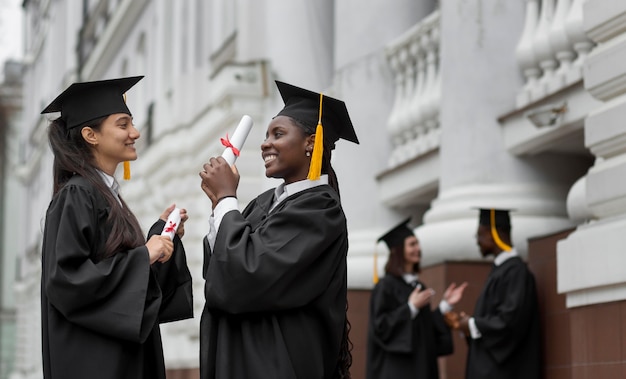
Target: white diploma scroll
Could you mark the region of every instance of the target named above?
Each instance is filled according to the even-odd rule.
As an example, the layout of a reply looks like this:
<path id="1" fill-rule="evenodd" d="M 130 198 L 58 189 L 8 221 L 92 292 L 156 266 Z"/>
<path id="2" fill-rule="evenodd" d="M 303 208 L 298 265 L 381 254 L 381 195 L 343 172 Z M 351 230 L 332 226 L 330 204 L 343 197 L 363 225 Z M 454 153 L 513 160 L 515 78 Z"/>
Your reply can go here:
<path id="1" fill-rule="evenodd" d="M 222 155 L 222 156 L 231 166 L 236 162 L 237 156 L 233 150 L 240 151 L 243 146 L 246 139 L 250 131 L 253 124 L 252 118 L 248 115 L 244 115 L 241 119 L 234 133 L 230 139 L 222 139 L 222 144 L 227 146 Z M 228 145 L 229 141 L 232 147 Z"/>
<path id="2" fill-rule="evenodd" d="M 161 234 L 163 236 L 169 236 L 172 241 L 181 222 L 180 208 L 175 208 L 169 215 L 164 228 Z"/>

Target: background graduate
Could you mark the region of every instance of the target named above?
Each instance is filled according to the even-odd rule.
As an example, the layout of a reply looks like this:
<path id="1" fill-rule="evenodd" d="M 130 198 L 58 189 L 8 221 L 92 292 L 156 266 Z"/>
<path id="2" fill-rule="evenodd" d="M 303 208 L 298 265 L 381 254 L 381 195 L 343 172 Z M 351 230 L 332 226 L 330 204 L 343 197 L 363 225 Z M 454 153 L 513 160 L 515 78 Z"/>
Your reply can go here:
<path id="1" fill-rule="evenodd" d="M 276 188 L 264 192 L 246 206 L 243 212 L 239 212 L 236 194 L 239 176 L 222 158 L 211 158 L 201 173 L 202 187 L 211 200 L 214 208 L 210 223 L 216 230 L 205 239 L 205 259 L 204 270 L 206 303 L 201 320 L 201 378 L 349 378 L 350 355 L 346 312 L 347 281 L 346 258 L 348 243 L 346 220 L 341 204 L 336 176 L 331 166 L 331 151 L 339 138 L 359 143 L 344 102 L 281 82 L 276 82 L 285 106 L 270 122 L 261 149 L 267 177 L 280 178 L 285 181 Z"/>
<path id="2" fill-rule="evenodd" d="M 467 282 L 457 287 L 453 282 L 447 289 L 439 305 L 435 310 L 431 310 L 430 301 L 435 292 L 419 280 L 421 249 L 417 238 L 408 226 L 409 217 L 378 239 L 385 242 L 389 248 L 389 258 L 385 267 L 385 275 L 375 286 L 371 294 L 367 349 L 367 379 L 400 379 L 404 378 L 439 379 L 437 357 L 453 353 L 453 344 L 450 331 L 443 318 L 461 298 Z"/>
<path id="3" fill-rule="evenodd" d="M 535 283 L 534 277 L 511 244 L 511 224 L 508 210 L 481 209 L 477 234 L 477 242 L 482 256 L 494 255 L 494 266 L 476 303 L 473 317 L 461 313 L 460 328 L 466 335 L 469 343 L 466 374 L 466 379 L 492 379 L 541 378 L 541 357 L 540 324 Z"/>
<path id="4" fill-rule="evenodd" d="M 167 208 L 150 230 L 148 242 L 144 238 L 139 223 L 117 191 L 118 185 L 114 175 L 118 163 L 137 159 L 134 142 L 140 136 L 132 121 L 132 117 L 122 95 L 143 77 L 132 77 L 94 82 L 74 83 L 51 103 L 42 113 L 60 112 L 60 116 L 49 125 L 49 142 L 54 154 L 54 184 L 52 200 L 47 211 L 43 238 L 41 287 L 43 360 L 44 378 L 49 379 L 120 379 L 166 379 L 159 323 L 192 317 L 191 278 L 180 238 L 184 233 L 184 222 L 188 217 L 185 210 L 181 210 L 182 220 L 173 242 L 167 237 L 159 236 L 174 205 Z"/>

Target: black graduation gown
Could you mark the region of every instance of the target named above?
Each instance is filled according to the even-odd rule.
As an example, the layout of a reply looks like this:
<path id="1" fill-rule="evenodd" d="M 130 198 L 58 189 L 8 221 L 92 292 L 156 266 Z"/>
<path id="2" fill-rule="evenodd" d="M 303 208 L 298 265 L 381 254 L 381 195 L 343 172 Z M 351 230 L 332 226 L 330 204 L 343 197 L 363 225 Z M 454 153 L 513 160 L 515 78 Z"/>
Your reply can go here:
<path id="1" fill-rule="evenodd" d="M 408 305 L 408 299 L 414 287 L 406 283 L 403 278 L 387 275 L 376 284 L 371 294 L 368 333 L 366 373 L 368 379 L 400 379 L 404 378 L 423 379 L 439 379 L 437 357 L 453 353 L 453 345 L 451 333 L 445 323 L 442 315 L 438 307 L 432 312 L 429 305 L 422 307 L 415 319 L 411 319 L 410 309 Z"/>
<path id="2" fill-rule="evenodd" d="M 107 219 L 110 209 L 105 199 L 85 178 L 75 175 L 52 200 L 47 211 L 42 252 L 42 272 L 41 283 L 43 370 L 45 379 L 118 379 L 165 378 L 165 372 L 159 323 L 193 317 L 193 307 L 190 275 L 183 246 L 178 236 L 174 240 L 175 252 L 167 263 L 150 265 L 147 248 L 143 245 L 127 251 L 121 251 L 112 257 L 98 261 L 94 255 L 105 243 L 108 230 Z M 151 229 L 148 235 L 159 234 L 165 224 L 161 219 Z"/>
<path id="3" fill-rule="evenodd" d="M 345 324 L 347 287 L 346 257 L 348 246 L 346 220 L 337 193 L 326 184 L 293 194 L 269 213 L 273 198 L 273 189 L 263 193 L 249 204 L 242 213 L 235 211 L 228 212 L 222 220 L 216 239 L 212 256 L 206 237 L 205 244 L 204 271 L 206 304 L 202 314 L 200 334 L 201 340 L 200 371 L 202 379 L 217 378 L 332 378 L 336 368 Z"/>
<path id="4" fill-rule="evenodd" d="M 540 324 L 534 277 L 520 257 L 512 257 L 499 266 L 494 266 L 477 301 L 473 317 L 482 336 L 478 339 L 468 339 L 469 344 L 466 379 L 516 379 L 541 378 Z"/>

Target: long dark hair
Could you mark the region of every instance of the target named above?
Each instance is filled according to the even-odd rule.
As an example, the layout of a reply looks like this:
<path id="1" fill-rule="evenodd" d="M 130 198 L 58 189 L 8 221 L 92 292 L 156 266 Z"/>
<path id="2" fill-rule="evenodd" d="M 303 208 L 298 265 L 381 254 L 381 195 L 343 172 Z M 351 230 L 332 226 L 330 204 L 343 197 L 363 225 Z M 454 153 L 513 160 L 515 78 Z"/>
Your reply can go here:
<path id="1" fill-rule="evenodd" d="M 98 172 L 92 148 L 83 138 L 81 131 L 86 125 L 98 132 L 107 116 L 68 130 L 64 121 L 59 118 L 50 123 L 48 136 L 50 146 L 54 155 L 53 170 L 53 197 L 57 194 L 70 179 L 74 175 L 79 175 L 89 181 L 106 200 L 110 210 L 107 221 L 110 230 L 102 251 L 96 251 L 94 257 L 99 260 L 110 257 L 121 251 L 131 249 L 145 243 L 142 230 L 137 219 L 122 200 L 122 206 L 116 199 Z"/>
<path id="2" fill-rule="evenodd" d="M 390 249 L 389 257 L 387 262 L 385 266 L 385 273 L 393 276 L 400 277 L 404 274 L 405 262 L 404 254 L 405 252 L 404 242 L 406 238 L 401 245 L 393 246 Z M 413 273 L 420 273 L 420 266 L 418 262 L 413 265 Z M 412 236 L 406 237 L 408 238 Z"/>
<path id="3" fill-rule="evenodd" d="M 351 326 L 347 316 L 348 307 L 348 303 L 346 298 L 346 316 L 340 352 L 337 365 L 337 369 L 334 378 L 341 379 L 350 379 L 351 375 L 349 371 L 352 364 L 352 356 L 351 352 L 353 348 L 353 344 L 349 337 Z M 324 140 L 321 173 L 328 175 L 329 184 L 336 192 L 340 197 L 339 185 L 337 176 L 331 164 L 332 152 L 334 148 L 334 144 Z M 302 130 L 305 136 L 309 136 L 315 134 L 315 126 L 308 125 L 288 116 L 293 122 L 297 126 Z"/>

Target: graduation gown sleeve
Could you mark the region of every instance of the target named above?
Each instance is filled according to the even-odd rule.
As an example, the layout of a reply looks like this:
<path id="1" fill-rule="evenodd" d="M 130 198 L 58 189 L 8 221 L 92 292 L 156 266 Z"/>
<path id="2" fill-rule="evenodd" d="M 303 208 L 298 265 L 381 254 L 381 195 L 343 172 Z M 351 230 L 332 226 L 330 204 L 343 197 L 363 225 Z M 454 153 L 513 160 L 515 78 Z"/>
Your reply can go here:
<path id="1" fill-rule="evenodd" d="M 379 347 L 388 352 L 403 353 L 411 352 L 412 347 L 412 324 L 411 313 L 407 301 L 402 302 L 402 299 L 398 299 L 398 295 L 393 293 L 394 287 L 382 284 L 376 286 L 372 292 L 370 301 L 371 307 L 370 318 L 370 322 L 373 328 L 373 332 L 371 336 Z"/>
<path id="2" fill-rule="evenodd" d="M 237 211 L 228 212 L 224 217 L 216 238 L 215 248 L 205 270 L 207 305 L 232 313 L 281 310 L 304 306 L 324 292 L 339 266 L 331 267 L 327 270 L 310 270 L 321 261 L 336 261 L 345 257 L 328 258 L 324 255 L 341 239 L 346 237 L 345 217 L 337 199 L 324 193 L 303 193 L 278 206 L 270 217 L 251 215 L 249 209 L 243 214 Z"/>
<path id="3" fill-rule="evenodd" d="M 70 322 L 99 333 L 136 342 L 144 342 L 157 320 L 162 298 L 157 293 L 149 293 L 150 269 L 148 249 L 143 245 L 99 261 L 94 260 L 92 254 L 105 237 L 97 220 L 99 210 L 95 203 L 97 197 L 88 186 L 67 184 L 58 194 L 51 204 L 47 213 L 46 224 L 43 245 L 43 265 L 42 286 L 48 301 Z"/>
<path id="4" fill-rule="evenodd" d="M 156 262 L 151 266 L 157 278 L 162 294 L 162 301 L 159 313 L 159 321 L 162 323 L 185 319 L 193 317 L 192 278 L 188 268 L 184 247 L 178 235 L 175 235 L 173 242 L 174 244 L 174 251 L 171 259 L 164 263 Z M 153 225 L 148 234 L 148 238 L 153 235 L 159 235 L 165 225 L 165 221 L 159 220 Z"/>

